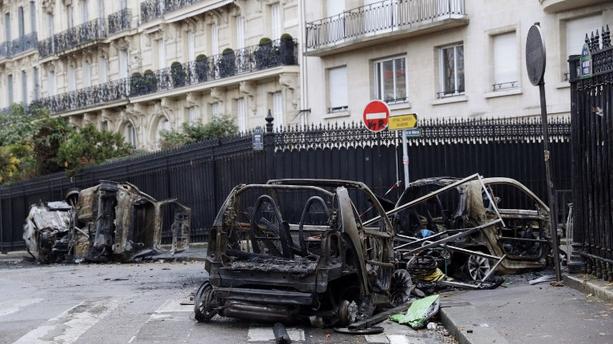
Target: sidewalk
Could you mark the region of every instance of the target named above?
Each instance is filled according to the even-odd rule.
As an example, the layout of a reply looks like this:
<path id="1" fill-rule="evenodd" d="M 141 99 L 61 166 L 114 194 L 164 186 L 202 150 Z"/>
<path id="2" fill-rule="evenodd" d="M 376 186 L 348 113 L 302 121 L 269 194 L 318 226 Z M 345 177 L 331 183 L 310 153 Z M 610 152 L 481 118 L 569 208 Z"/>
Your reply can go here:
<path id="1" fill-rule="evenodd" d="M 461 344 L 469 343 L 474 344 L 482 343 L 511 344 L 581 343 L 600 344 L 613 343 L 613 304 L 608 304 L 594 297 L 568 287 L 553 287 L 546 283 L 530 286 L 527 281 L 531 277 L 513 276 L 500 288 L 493 290 L 458 292 L 444 296 L 441 316 L 445 325 Z"/>

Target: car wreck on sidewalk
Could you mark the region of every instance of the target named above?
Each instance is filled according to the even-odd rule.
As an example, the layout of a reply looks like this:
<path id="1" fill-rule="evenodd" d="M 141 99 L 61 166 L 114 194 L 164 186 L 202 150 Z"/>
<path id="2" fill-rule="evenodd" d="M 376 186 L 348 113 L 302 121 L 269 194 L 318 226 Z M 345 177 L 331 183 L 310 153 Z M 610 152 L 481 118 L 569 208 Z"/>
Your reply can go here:
<path id="1" fill-rule="evenodd" d="M 170 254 L 189 248 L 191 217 L 191 209 L 173 199 L 158 201 L 131 184 L 108 181 L 101 181 L 99 185 L 79 191 L 75 190 L 69 192 L 66 197 L 66 201 L 33 204 L 24 226 L 24 238 L 28 252 L 40 263 L 67 262 L 82 262 L 134 261 L 167 251 L 162 248 L 162 237 L 165 232 L 170 232 L 171 238 Z"/>
<path id="2" fill-rule="evenodd" d="M 345 325 L 372 315 L 376 309 L 390 305 L 392 280 L 395 268 L 392 244 L 394 234 L 392 225 L 375 196 L 367 186 L 358 182 L 331 180 L 277 180 L 262 184 L 240 185 L 234 188 L 220 209 L 209 235 L 209 245 L 205 268 L 209 273 L 209 279 L 200 286 L 195 297 L 195 318 L 202 323 L 208 321 L 216 314 L 245 319 L 288 322 L 309 320 L 327 325 Z M 359 211 L 354 201 L 357 197 L 366 200 L 372 205 L 366 214 Z M 362 219 L 371 217 L 373 213 L 380 216 L 380 220 L 369 226 L 362 225 Z"/>
<path id="3" fill-rule="evenodd" d="M 550 254 L 550 209 L 531 191 L 522 184 L 512 178 L 482 178 L 478 176 L 461 180 L 457 178 L 442 177 L 422 179 L 411 183 L 398 200 L 393 217 L 397 240 L 395 250 L 402 260 L 409 261 L 417 255 L 422 256 L 427 255 L 452 274 L 458 279 L 481 283 L 495 271 L 500 274 L 516 273 L 525 270 L 542 269 L 547 265 Z"/>

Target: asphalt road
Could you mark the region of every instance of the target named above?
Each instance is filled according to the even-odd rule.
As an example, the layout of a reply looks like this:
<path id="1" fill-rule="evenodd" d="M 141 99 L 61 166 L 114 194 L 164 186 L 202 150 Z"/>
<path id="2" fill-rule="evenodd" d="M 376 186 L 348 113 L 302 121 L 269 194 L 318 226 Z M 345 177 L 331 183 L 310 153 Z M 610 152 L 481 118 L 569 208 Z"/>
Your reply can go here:
<path id="1" fill-rule="evenodd" d="M 210 324 L 199 324 L 193 320 L 193 306 L 180 304 L 189 300 L 190 294 L 206 276 L 202 263 L 182 263 L 117 264 L 101 265 L 59 265 L 49 266 L 0 264 L 0 344 L 48 344 L 52 343 L 71 344 L 120 343 L 124 344 L 157 343 L 254 343 L 273 342 L 271 326 L 224 318 L 216 316 Z M 429 344 L 454 342 L 450 337 L 445 337 L 434 331 L 415 332 L 404 326 L 387 323 L 385 335 L 373 337 L 343 335 L 335 333 L 329 329 L 315 329 L 305 325 L 288 330 L 296 343 L 418 343 Z"/>

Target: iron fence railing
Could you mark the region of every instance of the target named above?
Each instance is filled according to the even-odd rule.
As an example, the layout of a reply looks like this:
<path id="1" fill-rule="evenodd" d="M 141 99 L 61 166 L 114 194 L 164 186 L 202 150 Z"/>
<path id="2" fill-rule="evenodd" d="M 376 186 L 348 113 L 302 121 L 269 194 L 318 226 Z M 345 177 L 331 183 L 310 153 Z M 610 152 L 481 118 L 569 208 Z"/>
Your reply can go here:
<path id="1" fill-rule="evenodd" d="M 131 9 L 126 8 L 111 14 L 107 17 L 108 23 L 108 35 L 113 35 L 130 29 L 131 25 L 131 20 L 132 16 L 131 13 Z"/>
<path id="2" fill-rule="evenodd" d="M 41 58 L 45 58 L 54 55 L 59 55 L 64 53 L 87 45 L 106 38 L 110 35 L 119 33 L 131 28 L 131 13 L 129 9 L 124 9 L 109 15 L 107 18 L 98 18 L 71 28 L 38 42 L 38 50 Z"/>
<path id="3" fill-rule="evenodd" d="M 140 17 L 141 23 L 146 23 L 161 17 L 165 14 L 182 8 L 194 4 L 203 0 L 148 0 L 140 3 Z"/>
<path id="4" fill-rule="evenodd" d="M 8 42 L 4 42 L 0 44 L 0 57 L 11 57 L 33 49 L 37 49 L 37 32 L 32 32 L 23 36 Z"/>
<path id="5" fill-rule="evenodd" d="M 455 16 L 465 16 L 465 0 L 384 0 L 375 3 L 355 8 L 336 15 L 310 22 L 306 24 L 306 49 L 311 50 L 320 48 L 347 40 L 364 37 L 369 35 L 413 28 Z"/>
<path id="6" fill-rule="evenodd" d="M 286 65 L 294 65 L 298 64 L 297 51 L 297 43 L 292 40 L 276 40 L 269 44 L 252 46 L 213 56 L 200 58 L 183 64 L 175 63 L 170 67 L 154 71 L 146 71 L 142 74 L 136 73 L 131 76 L 130 91 L 130 96 L 138 96 L 166 91 L 186 86 L 190 86 L 234 76 Z"/>
<path id="7" fill-rule="evenodd" d="M 60 94 L 39 99 L 32 104 L 48 108 L 52 114 L 60 113 L 88 108 L 106 103 L 120 100 L 127 97 L 129 93 L 129 79 L 125 79 L 117 80 L 104 83 L 70 92 Z"/>
<path id="8" fill-rule="evenodd" d="M 590 52 L 584 56 L 570 56 L 569 65 L 571 89 L 572 153 L 573 208 L 573 251 L 583 256 L 586 264 L 586 272 L 608 281 L 613 281 L 613 173 L 613 110 L 613 47 L 608 26 L 601 31 L 592 34 L 585 40 Z"/>

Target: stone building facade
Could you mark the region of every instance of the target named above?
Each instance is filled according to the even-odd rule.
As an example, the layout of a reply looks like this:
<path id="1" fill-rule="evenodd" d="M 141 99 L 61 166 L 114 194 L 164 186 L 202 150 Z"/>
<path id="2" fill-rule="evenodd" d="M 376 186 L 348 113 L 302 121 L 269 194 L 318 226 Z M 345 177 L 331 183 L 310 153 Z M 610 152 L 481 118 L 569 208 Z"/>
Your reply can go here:
<path id="1" fill-rule="evenodd" d="M 125 0 L 117 1 L 95 0 L 62 0 L 14 1 L 0 1 L 0 9 L 11 17 L 2 17 L 15 33 L 22 21 L 13 20 L 22 5 L 27 11 L 32 7 L 32 17 L 26 16 L 25 27 L 30 28 L 29 19 L 39 28 L 35 48 L 15 58 L 0 61 L 1 94 L 11 92 L 12 98 L 2 100 L 0 107 L 7 107 L 11 102 L 38 103 L 49 108 L 53 115 L 66 117 L 76 125 L 92 123 L 100 128 L 122 133 L 128 142 L 140 149 L 152 150 L 159 146 L 160 131 L 181 128 L 184 122 L 206 122 L 214 116 L 227 115 L 232 117 L 242 131 L 262 124 L 269 108 L 279 123 L 291 123 L 299 109 L 299 68 L 298 64 L 299 8 L 297 0 Z M 37 81 L 25 84 L 21 80 L 21 69 L 26 70 L 28 78 Z M 28 89 L 27 99 L 20 92 Z"/>

